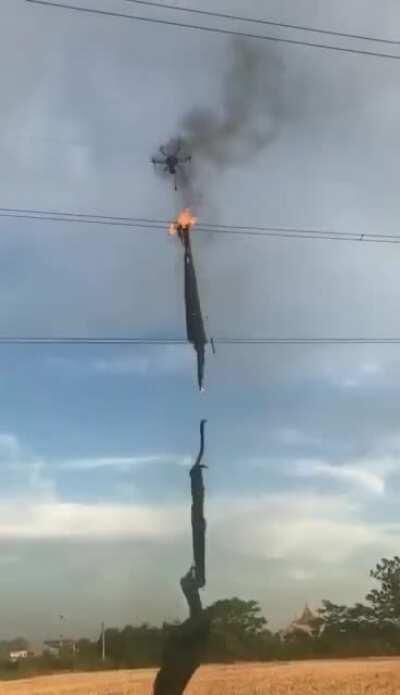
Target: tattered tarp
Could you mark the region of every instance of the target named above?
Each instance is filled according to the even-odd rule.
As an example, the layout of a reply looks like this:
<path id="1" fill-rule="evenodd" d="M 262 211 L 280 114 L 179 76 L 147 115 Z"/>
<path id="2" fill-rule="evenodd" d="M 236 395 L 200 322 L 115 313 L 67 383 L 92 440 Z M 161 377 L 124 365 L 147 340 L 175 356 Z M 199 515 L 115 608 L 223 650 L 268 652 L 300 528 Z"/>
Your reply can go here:
<path id="1" fill-rule="evenodd" d="M 208 342 L 204 326 L 193 258 L 190 237 L 190 227 L 178 227 L 177 231 L 184 247 L 185 300 L 186 314 L 187 336 L 189 341 L 193 346 L 197 354 L 197 369 L 198 383 L 200 390 L 203 390 L 204 382 L 205 354 L 205 347 Z"/>
<path id="2" fill-rule="evenodd" d="M 206 522 L 204 516 L 204 491 L 203 475 L 202 471 L 205 466 L 201 463 L 204 452 L 204 430 L 206 421 L 202 419 L 200 427 L 201 440 L 200 449 L 196 462 L 190 472 L 191 483 L 192 505 L 191 511 L 192 531 L 194 562 L 194 568 L 195 576 L 198 588 L 202 588 L 206 585 L 205 566 L 205 544 Z"/>
<path id="3" fill-rule="evenodd" d="M 205 466 L 201 464 L 204 452 L 204 430 L 206 421 L 202 419 L 200 427 L 201 440 L 199 453 L 195 463 L 190 472 L 192 501 L 191 514 L 194 564 L 181 580 L 181 587 L 187 601 L 189 609 L 189 618 L 181 624 L 170 626 L 168 636 L 165 644 L 162 665 L 154 681 L 153 695 L 182 695 L 191 678 L 204 659 L 211 626 L 211 619 L 209 611 L 203 609 L 199 589 L 205 586 L 205 538 L 206 522 L 204 516 L 204 487 L 202 470 Z"/>

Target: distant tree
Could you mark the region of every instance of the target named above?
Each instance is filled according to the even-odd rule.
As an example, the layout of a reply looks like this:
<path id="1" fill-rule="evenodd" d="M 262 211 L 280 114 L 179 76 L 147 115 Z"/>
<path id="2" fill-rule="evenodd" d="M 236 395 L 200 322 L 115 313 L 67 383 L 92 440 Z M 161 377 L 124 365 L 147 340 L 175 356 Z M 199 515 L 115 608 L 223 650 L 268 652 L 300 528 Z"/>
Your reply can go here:
<path id="1" fill-rule="evenodd" d="M 81 663 L 85 663 L 89 664 L 98 662 L 101 654 L 99 644 L 98 642 L 94 642 L 88 639 L 82 638 L 77 643 L 77 660 Z"/>
<path id="2" fill-rule="evenodd" d="M 329 601 L 323 601 L 323 606 L 319 613 L 323 622 L 319 643 L 319 651 L 326 654 L 346 656 L 369 653 L 375 649 L 378 632 L 371 608 L 360 603 L 350 607 L 340 604 L 335 604 Z"/>
<path id="3" fill-rule="evenodd" d="M 277 641 L 267 629 L 267 621 L 262 615 L 259 603 L 253 600 L 245 601 L 235 597 L 235 598 L 218 601 L 210 606 L 207 610 L 211 618 L 211 631 L 208 650 L 208 659 L 212 661 L 228 661 L 240 659 L 258 659 L 267 658 L 276 648 Z"/>
<path id="4" fill-rule="evenodd" d="M 370 591 L 366 598 L 371 605 L 376 619 L 382 622 L 389 622 L 400 628 L 400 557 L 396 556 L 391 559 L 384 558 L 377 564 L 375 569 L 370 571 L 370 576 L 380 583 L 380 587 Z"/>
<path id="5" fill-rule="evenodd" d="M 378 655 L 399 653 L 400 647 L 400 557 L 395 556 L 391 559 L 383 558 L 369 574 L 379 583 L 378 588 L 374 588 L 367 594 L 366 599 L 367 604 L 358 603 L 353 606 L 339 605 L 334 604 L 329 601 L 324 601 L 320 614 L 324 626 L 319 645 L 323 653 L 338 655 Z"/>
<path id="6" fill-rule="evenodd" d="M 136 667 L 141 667 L 154 666 L 159 664 L 161 657 L 163 644 L 165 637 L 163 629 L 150 626 L 145 623 L 139 626 L 135 626 L 127 625 L 121 630 L 115 628 L 107 629 L 105 635 L 106 652 L 107 658 L 114 662 L 117 666 Z"/>
<path id="7" fill-rule="evenodd" d="M 254 600 L 245 601 L 236 597 L 234 598 L 217 601 L 208 608 L 209 614 L 210 612 L 215 627 L 222 627 L 236 633 L 241 636 L 255 635 L 264 630 L 267 624 L 267 620 L 261 614 L 261 609 L 259 603 Z"/>
<path id="8" fill-rule="evenodd" d="M 348 618 L 348 606 L 341 604 L 335 604 L 328 600 L 324 600 L 322 603 L 322 608 L 318 610 L 322 620 L 326 631 L 330 630 L 339 631 L 343 630 Z"/>

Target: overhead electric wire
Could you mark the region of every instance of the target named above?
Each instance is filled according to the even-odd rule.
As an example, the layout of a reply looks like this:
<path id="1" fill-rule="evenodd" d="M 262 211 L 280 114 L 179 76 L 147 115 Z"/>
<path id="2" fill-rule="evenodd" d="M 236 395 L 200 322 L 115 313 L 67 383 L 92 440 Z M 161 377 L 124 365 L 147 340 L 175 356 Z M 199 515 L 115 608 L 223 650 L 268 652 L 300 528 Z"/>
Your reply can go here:
<path id="1" fill-rule="evenodd" d="M 88 221 L 110 223 L 115 222 L 124 223 L 128 226 L 132 226 L 142 224 L 165 231 L 166 227 L 174 223 L 169 219 L 140 218 L 116 216 L 92 213 L 75 213 L 71 212 L 50 210 L 0 207 L 0 216 L 9 217 L 19 217 L 31 219 L 41 219 L 53 221 L 77 221 L 84 222 Z M 233 232 L 250 231 L 275 231 L 291 233 L 329 234 L 334 233 L 330 230 L 291 227 L 273 226 L 235 225 L 223 225 L 215 223 L 201 223 L 196 225 L 196 230 L 209 231 Z"/>
<path id="2" fill-rule="evenodd" d="M 109 216 L 99 214 L 76 213 L 28 209 L 6 208 L 0 208 L 0 217 L 46 221 L 86 223 L 145 228 L 165 231 L 167 227 L 171 225 L 174 221 L 146 218 L 140 218 Z M 291 234 L 335 234 L 328 230 L 318 229 L 272 226 L 223 225 L 208 223 L 196 224 L 196 231 L 231 234 L 253 233 L 257 235 L 262 232 L 279 232 Z"/>
<path id="3" fill-rule="evenodd" d="M 89 345 L 117 345 L 148 346 L 189 345 L 187 338 L 159 338 L 131 337 L 99 337 L 95 338 L 58 336 L 53 337 L 43 336 L 0 336 L 0 345 Z M 352 344 L 377 345 L 400 344 L 400 337 L 384 337 L 380 338 L 366 337 L 246 337 L 242 338 L 216 337 L 211 340 L 214 345 L 256 346 L 261 345 L 348 345 Z"/>
<path id="4" fill-rule="evenodd" d="M 55 2 L 54 0 L 26 0 L 28 3 L 77 12 L 89 14 L 95 14 L 99 16 L 118 18 L 185 29 L 195 30 L 224 35 L 236 36 L 244 38 L 262 40 L 289 45 L 299 46 L 343 53 L 359 55 L 394 60 L 400 60 L 400 55 L 378 52 L 370 50 L 352 48 L 308 41 L 287 38 L 226 29 L 218 27 L 212 27 L 151 17 L 146 17 L 108 10 L 103 10 L 68 4 Z"/>
<path id="5" fill-rule="evenodd" d="M 169 221 L 144 218 L 115 217 L 104 215 L 93 215 L 85 213 L 58 212 L 53 210 L 48 210 L 8 208 L 0 208 L 0 216 L 43 221 L 52 221 L 68 223 L 116 225 L 120 225 L 131 228 L 136 226 L 157 231 L 165 231 Z M 151 338 L 139 337 L 100 337 L 94 338 L 71 336 L 0 336 L 0 344 L 9 344 L 88 345 L 184 345 L 188 343 L 187 339 L 158 337 Z M 400 337 L 385 337 L 379 338 L 355 337 L 214 337 L 211 342 L 217 345 L 299 345 L 316 344 L 320 345 L 341 344 L 400 344 Z M 219 225 L 204 224 L 203 231 L 207 232 L 229 234 L 253 234 L 257 236 L 272 235 L 288 238 L 305 238 L 300 234 L 303 230 L 291 228 L 276 228 L 277 232 L 261 231 L 254 230 L 266 230 L 275 228 Z M 314 230 L 313 235 L 306 238 L 346 240 L 356 241 L 356 237 L 351 239 L 331 236 L 334 232 Z M 385 243 L 400 243 L 400 237 L 396 240 L 387 239 Z M 196 230 L 201 230 L 200 225 Z"/>
<path id="6" fill-rule="evenodd" d="M 266 238 L 299 239 L 329 241 L 343 241 L 361 243 L 400 244 L 400 235 L 351 232 L 336 232 L 331 230 L 272 226 L 223 225 L 207 223 L 198 223 L 195 228 L 196 232 L 236 236 L 244 236 Z M 171 220 L 165 220 L 146 218 L 122 217 L 82 213 L 74 213 L 61 211 L 9 208 L 0 208 L 0 218 L 63 223 L 85 224 L 133 229 L 142 229 L 165 232 L 167 228 L 171 224 Z"/>
<path id="7" fill-rule="evenodd" d="M 137 218 L 123 218 L 95 215 L 49 212 L 41 211 L 15 210 L 0 208 L 0 218 L 22 219 L 66 223 L 88 224 L 134 228 L 166 231 L 167 227 L 172 224 L 171 220 L 166 221 Z M 289 236 L 298 235 L 308 235 L 318 234 L 323 235 L 329 233 L 322 230 L 310 230 L 294 228 L 266 227 L 234 227 L 206 224 L 200 224 L 196 226 L 196 231 L 214 233 L 259 236 L 271 236 L 285 234 Z"/>
<path id="8" fill-rule="evenodd" d="M 236 15 L 229 13 L 217 12 L 209 10 L 203 10 L 180 5 L 179 6 L 147 0 L 122 0 L 125 2 L 142 6 L 168 10 L 213 18 L 244 22 L 259 25 L 273 26 L 274 27 L 314 33 L 343 38 L 360 40 L 392 45 L 400 45 L 400 40 L 389 39 L 363 34 L 350 33 L 313 27 L 306 25 L 301 25 L 246 16 Z"/>

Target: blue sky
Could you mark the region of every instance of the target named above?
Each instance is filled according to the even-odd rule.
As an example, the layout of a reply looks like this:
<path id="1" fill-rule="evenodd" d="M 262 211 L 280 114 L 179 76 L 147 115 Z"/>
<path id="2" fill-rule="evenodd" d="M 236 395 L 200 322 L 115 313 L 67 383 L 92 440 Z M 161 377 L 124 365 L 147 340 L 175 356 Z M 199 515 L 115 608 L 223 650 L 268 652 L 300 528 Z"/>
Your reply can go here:
<path id="1" fill-rule="evenodd" d="M 197 451 L 199 419 L 208 418 L 207 455 L 208 582 L 204 602 L 232 595 L 259 599 L 272 626 L 282 626 L 307 600 L 316 607 L 322 598 L 348 602 L 362 599 L 369 586 L 368 571 L 382 555 L 399 552 L 398 510 L 400 433 L 398 429 L 400 366 L 398 346 L 223 346 L 207 358 L 205 394 L 197 393 L 193 350 L 188 346 L 0 346 L 0 580 L 4 637 L 22 633 L 38 640 L 58 633 L 57 614 L 66 615 L 69 633 L 95 635 L 101 620 L 112 626 L 144 620 L 158 622 L 186 614 L 177 583 L 191 561 L 187 471 Z M 196 108 L 206 109 L 209 120 L 222 118 L 236 47 L 225 38 L 48 10 L 16 0 L 3 0 L 0 49 L 3 66 L 0 117 L 1 206 L 172 219 L 183 201 L 154 172 L 148 160 L 160 144 L 185 129 L 185 116 Z M 196 184 L 201 192 L 195 212 L 204 223 L 314 227 L 344 231 L 398 233 L 398 63 L 254 43 L 248 47 L 255 64 L 253 87 L 238 95 L 250 103 L 246 128 L 228 146 L 228 161 L 218 167 L 204 147 L 196 163 Z M 184 336 L 181 247 L 166 232 L 0 219 L 0 335 Z M 396 246 L 215 237 L 198 232 L 193 238 L 202 301 L 209 335 L 398 336 L 399 273 Z M 388 0 L 382 7 L 356 0 L 326 6 L 311 0 L 265 3 L 221 0 L 217 9 L 391 37 L 400 23 L 397 3 Z M 268 134 L 260 151 L 247 150 L 252 132 Z M 88 0 L 87 6 L 111 7 L 111 0 Z"/>

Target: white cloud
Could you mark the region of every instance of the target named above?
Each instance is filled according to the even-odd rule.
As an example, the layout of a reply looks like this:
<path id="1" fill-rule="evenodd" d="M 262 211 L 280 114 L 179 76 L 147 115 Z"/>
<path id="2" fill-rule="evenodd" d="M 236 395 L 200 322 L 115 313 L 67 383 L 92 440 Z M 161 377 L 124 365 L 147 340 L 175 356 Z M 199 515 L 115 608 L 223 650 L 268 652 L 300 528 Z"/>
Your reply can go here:
<path id="1" fill-rule="evenodd" d="M 395 552 L 400 539 L 400 526 L 371 522 L 364 518 L 364 498 L 353 491 L 363 489 L 378 495 L 383 494 L 385 478 L 395 465 L 395 458 L 366 460 L 363 465 L 354 462 L 338 467 L 323 461 L 301 461 L 297 463 L 296 475 L 334 478 L 346 485 L 346 494 L 316 494 L 311 491 L 248 496 L 208 497 L 206 513 L 209 526 L 208 541 L 210 547 L 229 548 L 232 555 L 251 557 L 266 561 L 291 562 L 294 580 L 304 581 L 322 564 L 347 563 L 358 551 L 373 547 Z M 76 504 L 60 499 L 49 476 L 47 463 L 25 452 L 17 437 L 11 434 L 0 434 L 0 463 L 13 473 L 12 483 L 3 487 L 0 498 L 0 538 L 49 538 L 104 539 L 112 537 L 146 539 L 163 542 L 166 538 L 177 539 L 181 533 L 188 533 L 189 499 L 182 504 L 124 504 L 120 502 L 96 504 Z M 101 468 L 130 468 L 140 465 L 169 464 L 188 465 L 192 458 L 188 456 L 156 453 L 142 456 L 116 456 L 79 458 L 62 461 L 57 465 L 65 470 L 95 470 Z"/>
<path id="2" fill-rule="evenodd" d="M 143 539 L 163 539 L 177 534 L 181 531 L 185 516 L 185 510 L 178 507 L 163 508 L 140 505 L 73 504 L 60 502 L 38 504 L 32 501 L 19 506 L 16 500 L 11 503 L 0 503 L 0 539 L 17 538 L 46 538 L 105 539 L 113 537 Z"/>
<path id="3" fill-rule="evenodd" d="M 91 371 L 98 375 L 121 376 L 129 375 L 136 376 L 146 376 L 150 374 L 185 374 L 193 369 L 194 360 L 192 347 L 188 345 L 160 345 L 148 346 L 144 349 L 140 346 L 134 345 L 126 348 L 123 352 L 113 353 L 112 355 L 88 360 L 83 359 L 79 361 L 75 359 L 54 357 L 46 358 L 46 364 L 57 369 L 79 371 Z"/>
<path id="4" fill-rule="evenodd" d="M 288 601 L 298 586 L 297 599 L 303 600 L 302 591 L 310 583 L 327 587 L 332 576 L 354 573 L 355 561 L 360 555 L 373 565 L 379 555 L 396 553 L 400 540 L 400 526 L 370 522 L 363 517 L 363 509 L 347 496 L 324 495 L 273 494 L 260 497 L 208 497 L 206 506 L 207 530 L 207 555 L 209 560 L 210 586 L 224 592 L 255 591 L 262 597 L 265 587 L 259 576 L 267 574 L 266 587 L 271 579 L 287 593 Z M 125 541 L 142 543 L 148 557 L 170 557 L 184 567 L 190 556 L 190 521 L 189 500 L 176 504 L 73 504 L 61 500 L 37 501 L 32 494 L 30 499 L 0 502 L 0 541 L 33 540 L 69 540 L 79 542 Z M 176 568 L 170 567 L 171 573 L 176 574 Z"/>
<path id="5" fill-rule="evenodd" d="M 11 566 L 19 564 L 22 561 L 20 556 L 15 554 L 10 553 L 0 554 L 0 566 L 6 567 L 7 566 Z"/>
<path id="6" fill-rule="evenodd" d="M 369 492 L 378 495 L 383 495 L 385 491 L 385 476 L 386 472 L 384 467 L 375 471 L 371 469 L 371 465 L 363 466 L 362 464 L 356 465 L 349 464 L 335 465 L 325 461 L 314 460 L 310 460 L 298 461 L 295 470 L 295 474 L 301 477 L 312 478 L 327 478 L 344 484 L 345 487 L 354 486 L 360 487 Z"/>
<path id="7" fill-rule="evenodd" d="M 3 126 L 2 144 L 9 152 L 15 161 L 26 168 L 36 168 L 40 173 L 56 163 L 66 177 L 76 180 L 86 181 L 93 168 L 93 152 L 84 142 L 84 129 L 76 115 L 57 108 L 57 98 L 49 98 L 50 93 L 54 97 L 57 89 L 65 77 L 62 63 L 55 58 L 47 67 L 46 73 L 41 75 L 41 79 L 27 95 L 22 105 L 12 113 L 12 117 Z"/>
<path id="8" fill-rule="evenodd" d="M 139 352 L 140 348 L 134 346 L 135 353 L 129 355 L 121 354 L 117 356 L 95 360 L 91 362 L 91 367 L 96 373 L 114 375 L 126 375 L 130 374 L 143 376 L 150 373 L 157 374 L 178 374 L 185 373 L 193 368 L 193 360 L 192 347 L 185 345 L 166 345 L 164 346 L 152 346 L 147 349 L 145 353 Z"/>
<path id="9" fill-rule="evenodd" d="M 99 538 L 118 537 L 162 539 L 169 535 L 176 535 L 185 524 L 183 518 L 185 511 L 176 506 L 127 505 L 121 503 L 109 504 L 77 504 L 65 502 L 58 495 L 46 462 L 34 456 L 24 448 L 15 435 L 0 433 L 0 467 L 4 478 L 0 493 L 0 539 L 21 538 Z M 73 459 L 61 462 L 58 467 L 70 470 L 94 470 L 99 468 L 128 467 L 142 465 L 164 464 L 187 465 L 192 461 L 188 456 L 169 454 L 155 454 L 130 457 L 98 457 Z"/>
<path id="10" fill-rule="evenodd" d="M 361 373 L 367 375 L 380 375 L 384 371 L 383 368 L 382 364 L 380 364 L 376 362 L 365 362 L 361 364 L 360 369 Z"/>
<path id="11" fill-rule="evenodd" d="M 325 564 L 347 564 L 355 554 L 368 548 L 379 547 L 380 551 L 395 552 L 400 540 L 400 525 L 373 523 L 364 518 L 363 507 L 348 496 L 338 495 L 319 495 L 311 493 L 268 495 L 254 498 L 219 501 L 210 508 L 208 516 L 213 532 L 210 542 L 225 544 L 235 538 L 235 551 L 240 555 L 272 561 L 285 561 L 301 567 L 305 564 L 312 572 Z"/>
<path id="12" fill-rule="evenodd" d="M 321 563 L 333 564 L 348 562 L 352 555 L 361 548 L 374 544 L 383 544 L 386 534 L 385 528 L 376 528 L 370 524 L 355 520 L 345 521 L 310 516 L 297 519 L 285 519 L 278 521 L 266 523 L 262 530 L 266 536 L 265 553 L 266 558 L 273 559 L 307 560 L 314 565 Z M 397 537 L 400 538 L 400 526 Z"/>
<path id="13" fill-rule="evenodd" d="M 319 441 L 316 437 L 312 437 L 304 432 L 294 427 L 282 427 L 277 430 L 275 435 L 277 440 L 282 444 L 289 446 L 317 444 Z"/>
<path id="14" fill-rule="evenodd" d="M 112 358 L 107 359 L 107 358 L 95 360 L 90 364 L 91 369 L 99 374 L 122 375 L 128 374 L 133 375 L 145 375 L 149 372 L 150 366 L 150 360 L 149 356 L 143 355 L 131 355 L 126 357 Z"/>
<path id="15" fill-rule="evenodd" d="M 298 582 L 305 582 L 309 581 L 315 577 L 315 574 L 312 572 L 303 568 L 295 568 L 289 571 L 289 577 L 293 579 Z"/>
<path id="16" fill-rule="evenodd" d="M 183 466 L 189 466 L 192 460 L 190 456 L 183 456 L 179 454 L 156 454 L 152 455 L 148 455 L 125 457 L 93 457 L 72 459 L 61 462 L 57 467 L 71 471 L 76 470 L 92 470 L 102 468 L 129 468 L 138 466 L 142 466 L 158 464 L 171 464 Z"/>
<path id="17" fill-rule="evenodd" d="M 53 499 L 55 495 L 55 488 L 54 483 L 47 473 L 47 467 L 45 462 L 34 455 L 21 444 L 19 440 L 14 434 L 6 433 L 0 433 L 0 469 L 2 476 L 2 484 L 0 494 L 0 500 L 17 497 L 22 500 L 33 496 L 37 499 Z"/>
<path id="18" fill-rule="evenodd" d="M 22 454 L 22 450 L 19 442 L 15 435 L 11 434 L 4 433 L 0 433 L 0 461 L 8 460 L 12 459 L 13 460 L 18 457 Z"/>
<path id="19" fill-rule="evenodd" d="M 359 359 L 349 359 L 347 354 L 345 360 L 341 359 L 335 360 L 335 363 L 328 363 L 322 371 L 327 379 L 336 385 L 346 388 L 353 389 L 376 382 L 378 378 L 383 378 L 385 370 L 385 366 L 382 358 L 380 362 L 372 357 L 368 360 L 368 354 L 363 351 Z"/>

